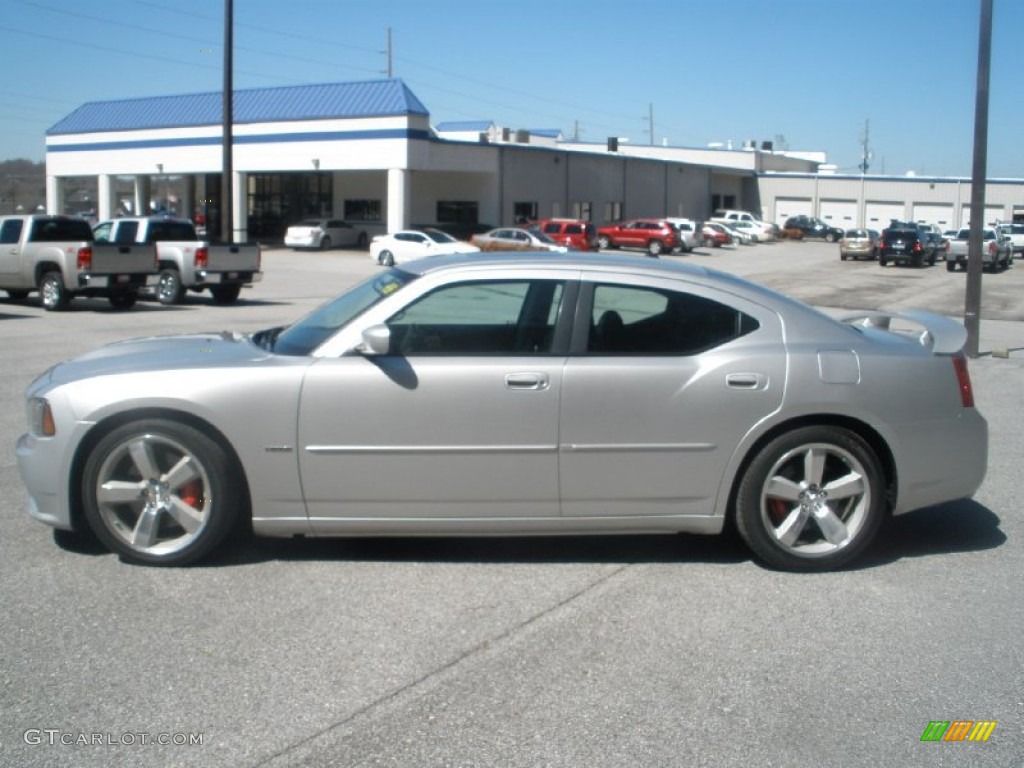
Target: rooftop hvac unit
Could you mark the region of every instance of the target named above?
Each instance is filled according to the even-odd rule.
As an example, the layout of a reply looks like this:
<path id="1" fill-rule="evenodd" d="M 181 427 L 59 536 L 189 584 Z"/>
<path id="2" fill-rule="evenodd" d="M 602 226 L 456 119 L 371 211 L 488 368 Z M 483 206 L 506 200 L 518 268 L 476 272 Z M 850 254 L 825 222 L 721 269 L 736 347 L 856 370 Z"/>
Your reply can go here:
<path id="1" fill-rule="evenodd" d="M 610 152 L 618 152 L 618 137 L 608 137 L 607 142 L 607 150 Z"/>
<path id="2" fill-rule="evenodd" d="M 511 139 L 511 129 L 508 128 L 504 126 L 501 130 L 502 142 L 509 142 Z"/>
<path id="3" fill-rule="evenodd" d="M 526 144 L 530 143 L 530 131 L 522 129 L 518 129 L 515 133 L 515 143 Z"/>
<path id="4" fill-rule="evenodd" d="M 761 149 L 765 151 L 772 152 L 773 150 L 773 141 L 762 141 L 761 145 Z"/>

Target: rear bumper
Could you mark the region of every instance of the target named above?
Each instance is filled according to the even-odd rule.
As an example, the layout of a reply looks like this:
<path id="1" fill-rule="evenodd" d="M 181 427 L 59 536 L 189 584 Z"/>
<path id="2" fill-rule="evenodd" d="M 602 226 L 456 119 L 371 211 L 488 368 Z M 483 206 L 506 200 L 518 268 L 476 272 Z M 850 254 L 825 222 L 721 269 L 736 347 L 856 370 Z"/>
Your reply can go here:
<path id="1" fill-rule="evenodd" d="M 89 273 L 79 273 L 77 277 L 77 284 L 76 291 L 83 293 L 110 293 L 156 286 L 159 280 L 159 275 L 155 273 L 98 275 Z"/>

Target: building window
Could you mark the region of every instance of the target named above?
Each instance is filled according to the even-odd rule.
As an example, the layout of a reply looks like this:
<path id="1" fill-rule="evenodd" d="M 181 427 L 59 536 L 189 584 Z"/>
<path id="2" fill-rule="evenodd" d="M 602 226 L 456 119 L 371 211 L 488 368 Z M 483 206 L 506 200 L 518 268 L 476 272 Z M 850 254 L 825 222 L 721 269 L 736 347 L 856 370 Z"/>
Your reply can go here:
<path id="1" fill-rule="evenodd" d="M 442 224 L 478 224 L 478 203 L 474 201 L 438 201 L 437 206 L 437 223 Z"/>
<path id="2" fill-rule="evenodd" d="M 604 222 L 619 221 L 622 219 L 622 203 L 618 201 L 605 202 L 605 213 Z"/>
<path id="3" fill-rule="evenodd" d="M 521 224 L 537 220 L 538 218 L 538 202 L 514 202 L 513 209 L 514 220 L 517 224 Z"/>
<path id="4" fill-rule="evenodd" d="M 588 222 L 592 221 L 592 203 L 590 202 L 579 201 L 572 204 L 572 218 Z"/>
<path id="5" fill-rule="evenodd" d="M 352 221 L 365 221 L 378 222 L 382 220 L 382 206 L 380 200 L 361 199 L 351 200 L 344 200 L 344 211 L 343 216 L 345 220 Z"/>

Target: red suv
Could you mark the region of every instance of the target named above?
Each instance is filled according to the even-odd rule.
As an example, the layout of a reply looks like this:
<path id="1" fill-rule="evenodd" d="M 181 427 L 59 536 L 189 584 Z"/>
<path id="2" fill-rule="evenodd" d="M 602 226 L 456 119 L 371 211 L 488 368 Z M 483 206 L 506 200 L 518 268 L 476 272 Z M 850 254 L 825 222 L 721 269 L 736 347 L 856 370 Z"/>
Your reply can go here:
<path id="1" fill-rule="evenodd" d="M 597 231 L 593 224 L 582 220 L 572 219 L 553 218 L 541 220 L 538 223 L 540 230 L 558 243 L 577 250 L 586 251 L 595 251 L 599 249 Z"/>
<path id="2" fill-rule="evenodd" d="M 664 252 L 671 252 L 681 245 L 678 233 L 670 223 L 661 219 L 632 219 L 607 225 L 598 229 L 598 241 L 602 249 L 625 247 L 643 248 L 652 256 L 657 256 Z"/>

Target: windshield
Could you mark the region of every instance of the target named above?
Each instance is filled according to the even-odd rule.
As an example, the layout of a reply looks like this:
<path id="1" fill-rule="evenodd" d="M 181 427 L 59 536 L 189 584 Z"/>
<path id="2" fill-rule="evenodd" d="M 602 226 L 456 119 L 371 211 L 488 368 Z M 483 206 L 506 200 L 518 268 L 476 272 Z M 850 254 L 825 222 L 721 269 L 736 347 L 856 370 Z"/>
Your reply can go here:
<path id="1" fill-rule="evenodd" d="M 435 242 L 443 244 L 458 242 L 455 238 L 442 231 L 434 229 L 423 230 L 424 234 Z"/>
<path id="2" fill-rule="evenodd" d="M 278 332 L 264 331 L 254 336 L 254 341 L 278 354 L 287 355 L 309 355 L 327 339 L 363 312 L 415 279 L 415 275 L 396 269 L 391 269 L 387 273 L 375 275 L 319 307 L 296 323 Z"/>

